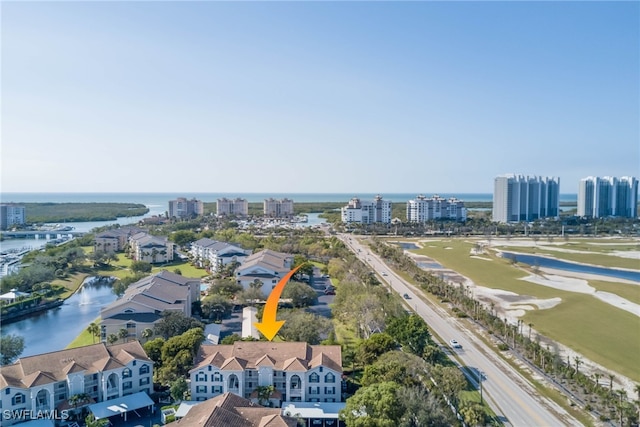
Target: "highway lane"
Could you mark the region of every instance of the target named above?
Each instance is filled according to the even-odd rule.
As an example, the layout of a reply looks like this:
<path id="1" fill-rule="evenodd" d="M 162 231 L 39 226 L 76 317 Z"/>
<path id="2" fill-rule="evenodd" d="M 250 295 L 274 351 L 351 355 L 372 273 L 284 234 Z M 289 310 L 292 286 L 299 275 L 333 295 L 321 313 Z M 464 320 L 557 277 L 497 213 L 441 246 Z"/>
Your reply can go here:
<path id="1" fill-rule="evenodd" d="M 553 402 L 538 395 L 533 386 L 514 369 L 501 359 L 481 341 L 465 328 L 463 324 L 439 307 L 426 303 L 417 296 L 421 292 L 397 275 L 376 255 L 352 236 L 342 235 L 339 236 L 356 255 L 366 264 L 372 267 L 393 290 L 401 295 L 408 294 L 409 298 L 407 302 L 427 323 L 432 330 L 445 340 L 455 339 L 462 345 L 462 349 L 454 349 L 459 359 L 477 374 L 471 378 L 472 383 L 476 383 L 478 372 L 483 374 L 483 395 L 490 406 L 503 421 L 505 425 L 520 426 L 552 426 L 582 425 L 563 409 Z"/>

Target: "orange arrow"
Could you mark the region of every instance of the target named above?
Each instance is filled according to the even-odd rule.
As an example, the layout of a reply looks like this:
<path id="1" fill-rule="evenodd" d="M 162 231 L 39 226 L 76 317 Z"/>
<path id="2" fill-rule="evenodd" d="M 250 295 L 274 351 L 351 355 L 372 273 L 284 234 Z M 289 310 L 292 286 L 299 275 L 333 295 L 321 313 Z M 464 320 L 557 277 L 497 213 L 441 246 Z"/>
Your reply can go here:
<path id="1" fill-rule="evenodd" d="M 284 276 L 272 290 L 267 300 L 263 311 L 262 322 L 260 323 L 256 322 L 254 324 L 259 331 L 270 341 L 272 340 L 284 324 L 286 321 L 277 321 L 276 318 L 279 300 L 285 286 L 289 280 L 302 265 L 299 265 Z"/>

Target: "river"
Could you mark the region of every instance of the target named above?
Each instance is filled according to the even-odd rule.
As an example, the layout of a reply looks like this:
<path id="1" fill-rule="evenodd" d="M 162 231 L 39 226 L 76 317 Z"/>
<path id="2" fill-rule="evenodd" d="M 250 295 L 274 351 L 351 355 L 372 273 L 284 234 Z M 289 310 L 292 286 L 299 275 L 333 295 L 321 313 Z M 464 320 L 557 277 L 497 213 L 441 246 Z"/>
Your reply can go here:
<path id="1" fill-rule="evenodd" d="M 585 265 L 581 264 L 544 257 L 524 254 L 516 254 L 507 252 L 503 252 L 503 256 L 511 259 L 516 258 L 517 262 L 521 262 L 529 265 L 563 270 L 589 274 L 594 274 L 640 282 L 640 271 L 635 271 L 625 270 Z"/>
<path id="2" fill-rule="evenodd" d="M 96 281 L 92 283 L 86 282 L 78 292 L 66 300 L 62 306 L 35 314 L 25 319 L 2 326 L 2 335 L 13 334 L 24 337 L 25 343 L 25 348 L 21 356 L 29 356 L 63 349 L 69 344 L 94 320 L 99 316 L 101 308 L 113 302 L 116 298 L 111 289 L 111 285 L 106 281 Z"/>

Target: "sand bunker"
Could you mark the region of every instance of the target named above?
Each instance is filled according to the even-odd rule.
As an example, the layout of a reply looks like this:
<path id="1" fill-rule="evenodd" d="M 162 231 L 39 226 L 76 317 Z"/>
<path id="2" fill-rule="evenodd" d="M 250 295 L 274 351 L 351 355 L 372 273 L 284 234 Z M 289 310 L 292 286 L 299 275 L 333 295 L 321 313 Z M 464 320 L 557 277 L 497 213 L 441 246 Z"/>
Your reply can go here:
<path id="1" fill-rule="evenodd" d="M 608 292 L 598 291 L 593 287 L 588 285 L 587 280 L 562 276 L 548 274 L 543 276 L 537 275 L 530 275 L 521 279 L 541 285 L 565 291 L 590 294 L 604 302 L 620 309 L 627 311 L 640 317 L 640 305 L 634 303 L 617 295 Z"/>

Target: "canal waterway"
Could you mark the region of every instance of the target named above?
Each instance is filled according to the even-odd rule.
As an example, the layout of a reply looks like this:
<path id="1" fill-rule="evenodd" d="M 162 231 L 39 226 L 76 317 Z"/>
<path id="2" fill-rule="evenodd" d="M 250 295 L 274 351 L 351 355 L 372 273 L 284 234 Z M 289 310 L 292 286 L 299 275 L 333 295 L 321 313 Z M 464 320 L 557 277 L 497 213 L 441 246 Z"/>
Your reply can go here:
<path id="1" fill-rule="evenodd" d="M 507 252 L 503 252 L 503 256 L 512 259 L 514 258 L 519 262 L 533 266 L 537 266 L 581 273 L 601 275 L 640 282 L 640 272 L 609 268 L 585 265 L 538 256 L 525 254 L 516 254 Z"/>
<path id="2" fill-rule="evenodd" d="M 13 323 L 2 325 L 1 335 L 12 334 L 22 336 L 25 341 L 25 348 L 21 356 L 29 356 L 63 349 L 69 344 L 94 320 L 99 316 L 101 308 L 113 302 L 117 297 L 112 291 L 111 282 L 106 280 L 96 281 L 87 280 L 80 290 L 65 301 L 62 306 L 39 313 L 34 314 L 27 318 Z"/>

